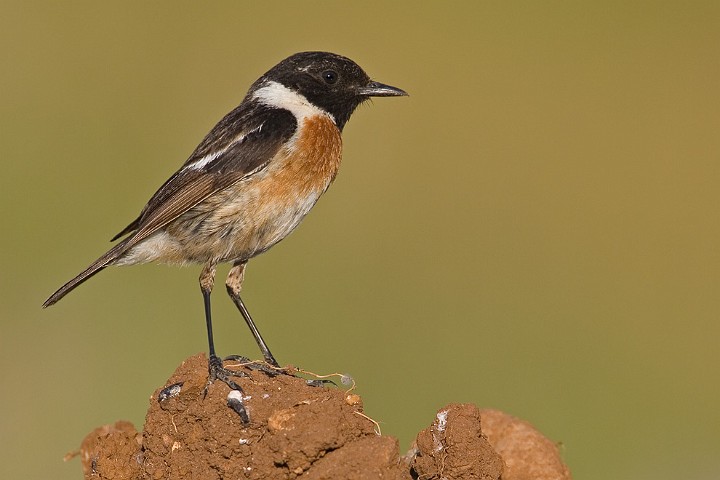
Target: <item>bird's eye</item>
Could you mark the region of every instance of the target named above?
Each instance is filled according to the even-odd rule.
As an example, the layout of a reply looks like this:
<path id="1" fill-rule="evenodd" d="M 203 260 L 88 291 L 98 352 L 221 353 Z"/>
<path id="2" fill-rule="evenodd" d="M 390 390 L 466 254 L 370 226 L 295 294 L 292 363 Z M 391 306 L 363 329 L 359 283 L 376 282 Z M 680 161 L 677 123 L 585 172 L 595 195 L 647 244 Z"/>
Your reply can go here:
<path id="1" fill-rule="evenodd" d="M 337 82 L 338 78 L 338 73 L 332 70 L 327 70 L 322 73 L 322 77 L 323 79 L 326 83 L 331 85 Z"/>

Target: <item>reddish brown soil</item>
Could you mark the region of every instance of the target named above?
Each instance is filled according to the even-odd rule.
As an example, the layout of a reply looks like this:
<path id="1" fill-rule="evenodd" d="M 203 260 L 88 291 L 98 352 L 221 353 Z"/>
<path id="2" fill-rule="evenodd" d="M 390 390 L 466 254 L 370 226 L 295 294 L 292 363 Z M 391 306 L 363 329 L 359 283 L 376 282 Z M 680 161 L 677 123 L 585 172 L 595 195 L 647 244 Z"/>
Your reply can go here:
<path id="1" fill-rule="evenodd" d="M 401 458 L 396 438 L 376 434 L 376 425 L 362 413 L 362 401 L 357 395 L 337 387 L 312 387 L 300 378 L 283 375 L 272 377 L 262 372 L 241 367 L 250 377 L 237 379 L 245 394 L 243 403 L 251 420 L 246 424 L 227 404 L 229 388 L 219 380 L 208 387 L 206 396 L 207 358 L 197 354 L 182 363 L 163 388 L 182 382 L 182 388 L 160 401 L 162 388 L 153 393 L 142 434 L 127 421 L 96 428 L 81 444 L 80 455 L 86 479 L 170 479 L 174 480 L 199 479 L 389 479 L 393 480 L 466 479 L 509 480 L 532 479 L 570 479 L 570 474 L 560 458 L 556 446 L 528 424 L 498 411 L 482 410 L 471 404 L 451 404 L 437 412 L 431 425 L 419 433 L 411 451 Z"/>

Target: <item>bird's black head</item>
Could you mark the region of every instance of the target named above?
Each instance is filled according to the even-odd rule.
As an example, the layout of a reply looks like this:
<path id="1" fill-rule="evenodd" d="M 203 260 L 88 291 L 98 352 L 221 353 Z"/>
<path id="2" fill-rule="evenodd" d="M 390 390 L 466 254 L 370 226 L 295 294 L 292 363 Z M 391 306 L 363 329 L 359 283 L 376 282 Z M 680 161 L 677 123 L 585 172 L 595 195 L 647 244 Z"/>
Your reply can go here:
<path id="1" fill-rule="evenodd" d="M 373 81 L 356 63 L 346 57 L 326 52 L 302 52 L 291 56 L 282 61 L 261 77 L 251 88 L 251 93 L 269 85 L 279 84 L 292 92 L 299 94 L 311 104 L 331 114 L 334 118 L 337 125 L 341 130 L 357 106 L 371 97 L 408 95 L 403 90 Z M 274 106 L 283 107 L 279 100 Z"/>

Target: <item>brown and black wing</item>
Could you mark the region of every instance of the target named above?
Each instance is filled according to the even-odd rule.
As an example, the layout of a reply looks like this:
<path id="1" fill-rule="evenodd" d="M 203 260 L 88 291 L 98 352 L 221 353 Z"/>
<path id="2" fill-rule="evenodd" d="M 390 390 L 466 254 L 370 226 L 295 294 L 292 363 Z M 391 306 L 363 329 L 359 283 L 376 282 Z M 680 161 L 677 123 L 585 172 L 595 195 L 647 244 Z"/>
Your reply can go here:
<path id="1" fill-rule="evenodd" d="M 237 182 L 262 170 L 278 152 L 284 143 L 292 137 L 297 127 L 297 122 L 293 114 L 286 110 L 274 109 L 260 105 L 243 103 L 240 107 L 232 111 L 215 126 L 196 149 L 180 170 L 164 183 L 146 205 L 138 218 L 125 228 L 114 239 L 124 235 L 129 235 L 78 275 L 64 285 L 46 300 L 42 307 L 51 306 L 80 284 L 115 261 L 133 247 L 211 195 L 232 185 Z"/>
<path id="2" fill-rule="evenodd" d="M 289 111 L 269 108 L 255 103 L 248 109 L 244 103 L 224 117 L 208 134 L 180 169 L 161 186 L 144 207 L 139 217 L 111 239 L 113 241 L 132 232 L 144 232 L 140 240 L 145 238 L 215 192 L 219 191 L 260 170 L 273 158 L 283 143 L 293 135 L 297 126 L 295 118 Z"/>

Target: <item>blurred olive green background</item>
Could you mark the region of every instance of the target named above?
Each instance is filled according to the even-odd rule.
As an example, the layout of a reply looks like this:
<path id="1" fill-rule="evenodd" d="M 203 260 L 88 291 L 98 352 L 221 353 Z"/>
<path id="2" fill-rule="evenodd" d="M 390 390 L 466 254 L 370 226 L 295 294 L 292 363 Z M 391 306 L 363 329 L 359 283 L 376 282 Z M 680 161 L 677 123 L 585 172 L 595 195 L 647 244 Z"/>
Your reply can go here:
<path id="1" fill-rule="evenodd" d="M 240 102 L 251 82 L 281 59 L 299 50 L 324 49 L 353 57 L 374 79 L 407 89 L 410 98 L 379 99 L 360 108 L 346 128 L 344 160 L 338 180 L 297 231 L 269 253 L 250 262 L 244 297 L 278 359 L 318 372 L 349 372 L 357 380 L 368 414 L 381 422 L 384 433 L 399 436 L 402 452 L 447 402 L 471 402 L 526 418 L 560 445 L 577 479 L 720 478 L 720 222 L 720 5 L 716 2 L 376 2 L 225 2 L 2 2 L 0 19 L 0 108 L 2 243 L 0 366 L 0 478 L 81 479 L 80 461 L 61 462 L 95 426 L 126 418 L 141 427 L 149 396 L 186 356 L 207 350 L 197 267 L 183 269 L 154 265 L 104 271 L 50 310 L 39 308 L 44 299 L 108 248 L 108 239 L 135 218 L 147 199 L 184 160 L 215 122 Z M 219 352 L 260 356 L 238 313 L 220 287 L 213 298 Z"/>

